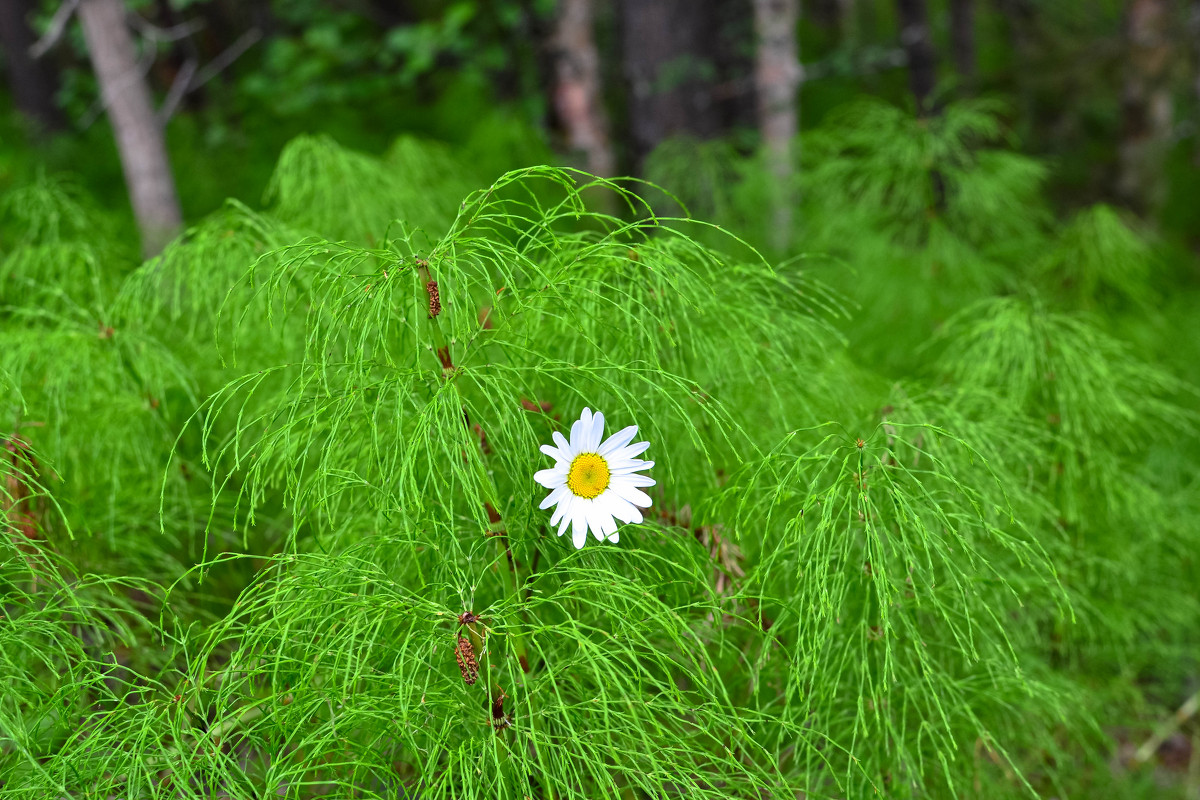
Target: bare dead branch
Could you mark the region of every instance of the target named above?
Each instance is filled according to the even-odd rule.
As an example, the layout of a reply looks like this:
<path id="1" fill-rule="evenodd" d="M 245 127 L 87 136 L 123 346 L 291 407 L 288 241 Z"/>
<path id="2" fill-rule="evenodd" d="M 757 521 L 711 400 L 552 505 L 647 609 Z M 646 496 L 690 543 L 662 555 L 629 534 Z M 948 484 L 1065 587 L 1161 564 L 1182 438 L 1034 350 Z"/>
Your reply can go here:
<path id="1" fill-rule="evenodd" d="M 197 71 L 198 63 L 195 58 L 189 58 L 184 62 L 176 76 L 158 113 L 159 120 L 164 125 L 174 114 L 186 93 L 192 89 L 192 80 Z"/>
<path id="2" fill-rule="evenodd" d="M 1153 757 L 1162 743 L 1200 710 L 1200 691 L 1190 696 L 1173 715 L 1160 726 L 1137 750 L 1134 759 L 1137 764 L 1145 763 Z"/>
<path id="3" fill-rule="evenodd" d="M 67 25 L 79 5 L 80 0 L 64 0 L 54 14 L 44 35 L 34 44 L 30 47 L 29 52 L 34 59 L 40 58 L 53 47 L 57 44 L 64 34 Z"/>
<path id="4" fill-rule="evenodd" d="M 137 14 L 130 14 L 128 17 L 130 25 L 135 29 L 145 38 L 154 42 L 173 42 L 182 40 L 205 28 L 205 22 L 201 19 L 192 20 L 167 28 L 163 28 L 152 23 Z"/>
<path id="5" fill-rule="evenodd" d="M 197 62 L 193 59 L 189 59 L 180 70 L 158 114 L 161 123 L 165 125 L 175 113 L 184 96 L 189 93 L 198 89 L 211 80 L 232 64 L 262 38 L 262 32 L 257 28 L 251 28 L 240 36 L 237 40 L 201 69 L 197 69 Z"/>
<path id="6" fill-rule="evenodd" d="M 263 37 L 261 30 L 256 27 L 248 30 L 226 49 L 199 71 L 194 82 L 188 90 L 193 90 L 202 86 L 231 65 Z"/>

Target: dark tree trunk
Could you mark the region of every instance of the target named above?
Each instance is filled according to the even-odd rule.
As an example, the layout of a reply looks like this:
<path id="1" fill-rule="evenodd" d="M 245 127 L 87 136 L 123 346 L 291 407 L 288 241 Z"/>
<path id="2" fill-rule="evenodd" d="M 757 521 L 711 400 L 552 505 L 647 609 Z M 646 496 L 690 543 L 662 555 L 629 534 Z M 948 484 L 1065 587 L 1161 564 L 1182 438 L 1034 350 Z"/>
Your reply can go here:
<path id="1" fill-rule="evenodd" d="M 1014 53 L 1019 62 L 1027 63 L 1026 59 L 1034 52 L 1034 41 L 1035 10 L 1032 4 L 1033 0 L 994 0 L 994 5 L 1001 16 L 1005 19 L 1010 35 Z"/>
<path id="2" fill-rule="evenodd" d="M 617 7 L 623 69 L 627 90 L 628 127 L 633 158 L 637 169 L 654 147 L 669 137 L 683 135 L 709 139 L 725 132 L 735 123 L 753 120 L 751 64 L 739 47 L 750 41 L 752 17 L 748 0 L 619 0 Z"/>
<path id="3" fill-rule="evenodd" d="M 56 75 L 48 64 L 31 56 L 30 49 L 35 42 L 35 37 L 27 19 L 35 6 L 34 0 L 0 0 L 0 45 L 6 58 L 8 77 L 16 108 L 43 131 L 59 131 L 65 126 L 65 119 L 53 101 L 58 87 Z"/>
<path id="4" fill-rule="evenodd" d="M 926 0 L 897 0 L 897 5 L 901 43 L 905 50 L 907 58 L 910 88 L 915 98 L 918 114 L 924 116 L 932 112 L 931 96 L 936 84 L 936 56 L 929 24 Z"/>
<path id="5" fill-rule="evenodd" d="M 1192 0 L 1189 10 L 1189 28 L 1194 54 L 1192 81 L 1196 101 L 1200 101 L 1200 0 Z M 1198 142 L 1194 157 L 1194 163 L 1200 167 L 1200 142 Z"/>
<path id="6" fill-rule="evenodd" d="M 856 6 L 856 0 L 837 0 L 838 14 L 838 27 L 840 40 L 845 44 L 853 48 L 857 47 L 859 40 L 858 10 Z"/>
<path id="7" fill-rule="evenodd" d="M 1032 0 L 993 0 L 996 8 L 1005 21 L 1012 47 L 1013 78 L 1018 90 L 1020 108 L 1019 117 L 1030 123 L 1035 119 L 1035 106 L 1033 89 L 1029 76 L 1037 67 L 1037 55 L 1035 19 L 1035 11 L 1032 5 Z"/>
<path id="8" fill-rule="evenodd" d="M 588 172 L 604 177 L 613 177 L 616 172 L 616 161 L 609 135 L 608 120 L 603 107 L 601 85 L 601 62 L 594 35 L 594 9 L 592 0 L 560 0 L 558 16 L 552 41 L 555 80 L 553 101 L 556 114 L 566 133 L 569 146 L 585 155 Z"/>
<path id="9" fill-rule="evenodd" d="M 78 11 L 93 65 L 115 136 L 134 213 L 141 233 L 143 254 L 148 257 L 157 254 L 182 226 L 182 217 L 177 194 L 166 151 L 164 131 L 151 103 L 151 96 L 135 54 L 134 43 L 125 20 L 125 7 L 122 0 L 83 0 Z"/>
<path id="10" fill-rule="evenodd" d="M 1141 213 L 1153 211 L 1161 201 L 1164 188 L 1163 159 L 1170 135 L 1173 111 L 1169 73 L 1173 55 L 1171 37 L 1172 14 L 1170 0 L 1129 0 L 1126 18 L 1128 53 L 1122 99 L 1122 137 L 1119 149 L 1119 171 L 1116 187 L 1118 198 Z"/>
<path id="11" fill-rule="evenodd" d="M 772 243 L 778 251 L 786 248 L 792 224 L 792 198 L 790 190 L 793 170 L 793 141 L 798 130 L 797 92 L 802 76 L 798 55 L 796 29 L 799 13 L 799 0 L 753 0 L 758 41 L 755 80 L 760 130 L 769 170 L 775 179 L 775 193 L 772 199 Z"/>
<path id="12" fill-rule="evenodd" d="M 952 55 L 956 70 L 962 82 L 968 87 L 974 83 L 976 71 L 975 18 L 975 0 L 949 0 L 951 45 Z"/>

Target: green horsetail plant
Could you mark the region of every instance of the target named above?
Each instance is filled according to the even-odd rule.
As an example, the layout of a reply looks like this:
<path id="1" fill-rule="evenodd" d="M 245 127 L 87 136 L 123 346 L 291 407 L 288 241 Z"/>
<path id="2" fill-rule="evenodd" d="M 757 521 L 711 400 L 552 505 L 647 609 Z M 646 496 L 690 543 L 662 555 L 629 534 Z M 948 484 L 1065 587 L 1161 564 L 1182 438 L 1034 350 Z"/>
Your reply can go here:
<path id="1" fill-rule="evenodd" d="M 279 501 L 291 522 L 279 555 L 212 555 L 201 571 L 233 558 L 262 565 L 231 611 L 203 632 L 167 632 L 176 652 L 187 654 L 179 685 L 107 713 L 94 731 L 64 746 L 54 772 L 105 791 L 152 796 L 271 793 L 299 796 L 734 796 L 805 792 L 813 796 L 955 790 L 969 783 L 976 740 L 1010 767 L 1011 706 L 1053 721 L 1065 717 L 1055 693 L 1024 673 L 1004 615 L 1021 613 L 1020 587 L 1061 608 L 1053 571 L 980 451 L 929 422 L 892 418 L 862 441 L 800 423 L 827 407 L 860 423 L 874 399 L 865 384 L 836 403 L 821 395 L 840 380 L 858 386 L 829 320 L 842 313 L 837 297 L 798 271 L 777 272 L 732 237 L 727 252 L 702 245 L 688 234 L 699 223 L 660 218 L 620 184 L 600 183 L 631 208 L 628 219 L 588 211 L 573 173 L 539 167 L 509 174 L 465 200 L 444 234 L 427 248 L 397 223 L 370 248 L 311 238 L 262 253 L 234 290 L 246 309 L 231 325 L 237 339 L 261 339 L 263 321 L 298 336 L 287 360 L 234 379 L 204 403 L 199 422 L 216 505 L 232 491 L 246 536 Z M 540 448 L 590 404 L 617 428 L 636 424 L 654 449 L 652 508 L 618 540 L 577 549 L 555 534 L 533 474 L 546 465 Z"/>
<path id="2" fill-rule="evenodd" d="M 874 427 L 856 438 L 839 425 L 797 430 L 734 477 L 718 507 L 727 509 L 720 535 L 735 538 L 749 566 L 737 599 L 754 612 L 767 637 L 755 648 L 747 691 L 757 707 L 818 730 L 844 744 L 848 759 L 826 759 L 831 791 L 839 777 L 847 796 L 864 796 L 876 789 L 890 796 L 916 796 L 940 786 L 937 795 L 960 796 L 971 780 L 972 767 L 964 743 L 979 742 L 1009 770 L 1009 790 L 1028 787 L 1011 764 L 1010 742 L 1022 735 L 1004 717 L 1012 707 L 1048 726 L 1068 717 L 1060 695 L 1028 673 L 1019 652 L 1026 644 L 1007 632 L 1028 602 L 1063 609 L 1055 575 L 1042 548 L 1013 516 L 1013 506 L 999 474 L 993 472 L 982 454 L 937 425 L 911 420 L 919 404 L 899 398 Z M 869 760 L 858 755 L 858 748 L 882 740 L 889 744 Z M 810 753 L 802 763 L 806 773 L 823 771 Z M 772 744 L 783 754 L 791 743 L 783 736 Z"/>
<path id="3" fill-rule="evenodd" d="M 832 257 L 768 263 L 754 246 L 755 165 L 714 144 L 705 170 L 741 177 L 707 209 L 681 187 L 679 204 L 745 222 L 743 239 L 693 217 L 667 217 L 661 189 L 545 167 L 516 170 L 470 193 L 517 129 L 459 152 L 405 137 L 378 159 L 315 137 L 296 140 L 281 158 L 263 211 L 232 200 L 140 268 L 103 223 L 88 237 L 88 203 L 52 181 L 39 184 L 0 217 L 2 442 L 0 785 L 6 797 L 761 798 L 1120 796 L 1097 720 L 1138 721 L 1153 690 L 1169 697 L 1188 677 L 1200 484 L 1195 478 L 1194 391 L 1073 310 L 1027 293 L 988 297 L 1034 279 L 1056 299 L 1101 313 L 1139 299 L 1151 251 L 1105 209 L 1086 211 L 1058 238 L 1039 201 L 1040 165 L 989 146 L 1001 130 L 989 105 L 964 105 L 927 124 L 876 104 L 833 115 L 807 149 L 800 243 Z M 600 438 L 594 409 L 618 443 Z"/>
<path id="4" fill-rule="evenodd" d="M 70 533 L 65 515 L 43 481 L 42 475 L 53 472 L 19 432 L 0 435 L 0 635 L 0 769 L 0 782 L 8 793 L 25 786 L 39 786 L 52 795 L 70 791 L 68 781 L 53 774 L 47 763 L 97 715 L 139 696 L 135 670 L 157 667 L 156 659 L 135 657 L 136 642 L 149 636 L 144 604 L 135 599 L 155 590 L 152 583 L 133 577 L 81 575 L 50 541 L 55 534 Z"/>
<path id="5" fill-rule="evenodd" d="M 1059 639 L 1082 639 L 1083 650 L 1072 649 L 1072 656 L 1086 659 L 1099 648 L 1105 662 L 1113 658 L 1166 659 L 1153 642 L 1169 631 L 1194 625 L 1199 609 L 1189 589 L 1197 579 L 1196 566 L 1186 553 L 1200 542 L 1200 532 L 1185 509 L 1194 507 L 1195 481 L 1173 476 L 1195 457 L 1197 414 L 1179 402 L 1195 398 L 1195 391 L 1155 365 L 1141 361 L 1130 347 L 1099 330 L 1087 318 L 1053 311 L 1040 302 L 1001 297 L 964 310 L 939 337 L 938 371 L 954 384 L 986 387 L 1004 398 L 1005 412 L 1023 415 L 1047 444 L 1040 456 L 1027 460 L 1028 481 L 1045 500 L 1044 512 L 1038 516 L 1031 507 L 1025 519 L 1043 528 L 1043 540 L 1062 571 L 1065 584 L 1085 624 L 1055 636 Z"/>

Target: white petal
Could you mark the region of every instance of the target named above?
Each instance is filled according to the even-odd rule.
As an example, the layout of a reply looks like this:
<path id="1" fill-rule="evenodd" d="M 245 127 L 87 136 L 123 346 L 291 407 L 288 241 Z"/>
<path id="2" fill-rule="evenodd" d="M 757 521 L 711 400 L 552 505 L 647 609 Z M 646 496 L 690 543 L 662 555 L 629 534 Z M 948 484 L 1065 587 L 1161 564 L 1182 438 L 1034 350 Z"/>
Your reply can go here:
<path id="1" fill-rule="evenodd" d="M 598 449 L 603 436 L 604 416 L 601 412 L 597 412 L 593 415 L 591 428 L 587 443 L 588 451 L 594 452 Z"/>
<path id="2" fill-rule="evenodd" d="M 606 537 L 611 537 L 617 530 L 617 523 L 610 511 L 606 509 L 603 516 L 602 534 Z"/>
<path id="3" fill-rule="evenodd" d="M 607 511 L 604 504 L 594 502 L 589 510 L 588 519 L 588 527 L 594 538 L 598 541 L 603 541 L 605 537 L 604 531 L 606 524 L 611 523 L 612 518 L 611 514 Z M 604 522 L 607 519 L 609 523 Z"/>
<path id="4" fill-rule="evenodd" d="M 568 513 L 573 503 L 574 495 L 568 491 L 566 495 L 557 506 L 550 521 L 551 526 L 558 524 L 560 520 L 565 524 L 570 518 Z M 557 535 L 562 535 L 563 531 L 561 527 Z"/>
<path id="5" fill-rule="evenodd" d="M 565 469 L 557 467 L 541 470 L 535 473 L 534 480 L 546 488 L 553 489 L 565 484 L 567 475 Z"/>
<path id="6" fill-rule="evenodd" d="M 577 549 L 581 549 L 586 541 L 587 529 L 586 519 L 587 511 L 581 504 L 577 504 L 574 510 L 572 522 L 572 541 Z"/>
<path id="7" fill-rule="evenodd" d="M 628 523 L 641 523 L 643 518 L 641 512 L 633 505 L 612 492 L 609 508 L 614 517 Z"/>
<path id="8" fill-rule="evenodd" d="M 619 542 L 619 535 L 618 531 L 614 530 L 608 535 L 608 540 L 614 544 Z"/>
<path id="9" fill-rule="evenodd" d="M 609 488 L 620 497 L 636 506 L 644 508 L 650 507 L 653 504 L 651 498 L 639 489 L 619 481 L 614 481 Z"/>
<path id="10" fill-rule="evenodd" d="M 579 419 L 572 424 L 570 438 L 571 452 L 576 453 L 583 452 L 587 434 L 590 430 L 592 414 L 589 408 L 584 408 Z"/>
<path id="11" fill-rule="evenodd" d="M 609 463 L 610 474 L 615 475 L 621 475 L 648 469 L 654 466 L 654 461 L 645 461 L 634 459 L 624 461 L 613 461 Z"/>
<path id="12" fill-rule="evenodd" d="M 572 509 L 571 519 L 572 531 L 572 537 L 576 547 L 581 549 L 586 539 L 588 508 L 589 504 L 577 502 Z"/>
<path id="13" fill-rule="evenodd" d="M 575 494 L 567 494 L 565 500 L 559 503 L 550 522 L 552 525 L 558 520 L 558 535 L 562 536 L 571 523 L 571 510 L 575 503 Z"/>
<path id="14" fill-rule="evenodd" d="M 635 472 L 620 475 L 622 481 L 629 485 L 640 487 L 647 487 L 656 485 L 656 480 L 649 476 L 640 474 Z"/>
<path id="15" fill-rule="evenodd" d="M 626 445 L 636 434 L 638 426 L 634 425 L 625 428 L 609 437 L 600 447 L 598 452 L 603 456 L 607 456 Z"/>
<path id="16" fill-rule="evenodd" d="M 540 451 L 558 461 L 567 461 L 566 455 L 557 447 L 543 444 L 539 447 Z"/>
<path id="17" fill-rule="evenodd" d="M 617 451 L 612 453 L 613 459 L 631 459 L 648 449 L 651 444 L 647 441 L 643 441 L 623 447 Z"/>
<path id="18" fill-rule="evenodd" d="M 558 446 L 559 451 L 563 453 L 564 459 L 569 460 L 573 454 L 571 448 L 570 444 L 564 435 L 557 431 L 553 431 L 552 437 Z"/>
<path id="19" fill-rule="evenodd" d="M 552 492 L 540 503 L 539 508 L 543 510 L 560 502 L 569 491 L 565 485 L 554 488 Z M 552 519 L 551 524 L 555 524 Z"/>

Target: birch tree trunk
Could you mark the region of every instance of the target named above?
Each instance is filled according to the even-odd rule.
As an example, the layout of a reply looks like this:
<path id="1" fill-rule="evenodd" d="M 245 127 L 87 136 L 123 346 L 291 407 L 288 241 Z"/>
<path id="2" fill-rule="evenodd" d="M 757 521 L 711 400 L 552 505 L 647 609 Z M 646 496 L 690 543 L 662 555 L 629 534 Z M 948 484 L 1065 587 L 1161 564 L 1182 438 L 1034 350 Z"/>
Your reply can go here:
<path id="1" fill-rule="evenodd" d="M 34 122 L 43 131 L 59 131 L 65 126 L 65 120 L 54 102 L 57 85 L 56 75 L 48 64 L 31 56 L 30 49 L 35 44 L 35 37 L 28 20 L 35 4 L 30 0 L 0 0 L 0 45 L 6 57 L 8 78 L 17 110 Z"/>
<path id="2" fill-rule="evenodd" d="M 802 76 L 797 50 L 796 27 L 799 14 L 799 0 L 754 0 L 755 27 L 758 39 L 755 80 L 759 122 L 768 168 L 774 179 L 772 202 L 772 244 L 780 252 L 787 247 L 792 225 L 792 206 L 794 199 L 791 188 L 794 167 L 792 147 L 798 128 L 798 109 L 796 96 Z"/>
<path id="3" fill-rule="evenodd" d="M 610 139 L 608 122 L 602 102 L 601 61 L 595 42 L 593 27 L 594 13 L 593 0 L 560 0 L 558 17 L 551 42 L 553 51 L 555 83 L 553 99 L 555 110 L 566 131 L 569 147 L 585 154 L 587 171 L 602 177 L 613 177 L 616 172 L 616 160 Z"/>
<path id="4" fill-rule="evenodd" d="M 135 56 L 134 42 L 125 21 L 125 7 L 122 0 L 83 0 L 78 11 L 93 65 L 115 136 L 135 217 L 141 233 L 143 256 L 150 257 L 157 254 L 182 226 L 182 217 L 177 194 L 167 155 L 163 128 L 153 108 L 149 90 Z"/>
<path id="5" fill-rule="evenodd" d="M 930 96 L 936 84 L 936 56 L 929 24 L 926 0 L 897 0 L 897 8 L 900 27 L 900 38 L 907 55 L 910 88 L 915 98 L 919 116 L 926 116 L 932 111 Z"/>
<path id="6" fill-rule="evenodd" d="M 1130 0 L 1127 7 L 1126 32 L 1129 51 L 1122 97 L 1122 138 L 1118 150 L 1119 168 L 1116 189 L 1121 200 L 1142 213 L 1153 211 L 1160 204 L 1165 186 L 1162 173 L 1163 159 L 1170 135 L 1173 111 L 1169 73 L 1172 60 L 1171 31 L 1171 5 L 1169 0 Z"/>

